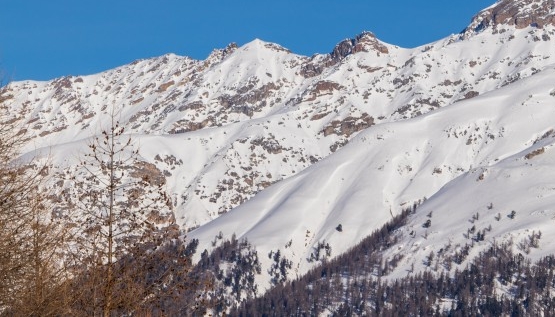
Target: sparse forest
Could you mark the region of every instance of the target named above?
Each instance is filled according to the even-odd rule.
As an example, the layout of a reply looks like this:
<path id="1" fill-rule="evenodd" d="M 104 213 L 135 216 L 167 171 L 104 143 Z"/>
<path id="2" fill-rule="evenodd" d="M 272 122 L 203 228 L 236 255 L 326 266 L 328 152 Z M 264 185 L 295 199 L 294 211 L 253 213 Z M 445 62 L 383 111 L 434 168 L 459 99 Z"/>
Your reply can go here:
<path id="1" fill-rule="evenodd" d="M 396 217 L 389 223 L 346 253 L 320 265 L 301 278 L 280 284 L 259 298 L 243 303 L 230 311 L 230 316 L 436 316 L 555 316 L 555 256 L 546 257 L 536 263 L 532 263 L 521 255 L 513 253 L 508 244 L 496 244 L 478 256 L 463 270 L 456 270 L 452 275 L 427 271 L 408 276 L 399 280 L 389 281 L 380 279 L 386 274 L 391 263 L 383 263 L 380 251 L 396 243 L 395 230 L 402 227 L 412 210 L 405 210 L 402 215 Z"/>

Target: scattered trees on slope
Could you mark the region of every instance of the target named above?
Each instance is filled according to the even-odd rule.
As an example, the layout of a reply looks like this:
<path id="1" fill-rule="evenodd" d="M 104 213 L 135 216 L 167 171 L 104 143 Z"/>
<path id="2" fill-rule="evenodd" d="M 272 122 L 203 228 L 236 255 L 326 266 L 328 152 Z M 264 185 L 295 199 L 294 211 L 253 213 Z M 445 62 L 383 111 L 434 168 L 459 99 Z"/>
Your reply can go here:
<path id="1" fill-rule="evenodd" d="M 395 230 L 403 225 L 411 210 L 407 210 L 346 253 L 320 265 L 301 278 L 278 285 L 261 297 L 241 304 L 231 310 L 229 316 L 289 316 L 300 315 L 315 316 L 319 315 L 340 316 L 502 316 L 555 316 L 555 297 L 553 292 L 555 285 L 555 256 L 548 256 L 533 264 L 521 255 L 513 253 L 511 243 L 495 244 L 475 258 L 462 270 L 457 270 L 451 275 L 444 273 L 436 273 L 430 270 L 415 274 L 393 281 L 384 281 L 379 277 L 386 274 L 391 263 L 384 263 L 379 252 L 393 245 L 396 239 Z M 498 292 L 500 285 L 508 293 Z"/>
<path id="2" fill-rule="evenodd" d="M 224 240 L 222 236 L 217 236 L 215 241 L 220 241 L 220 244 L 210 253 L 206 250 L 203 251 L 199 262 L 194 269 L 194 276 L 207 281 L 211 281 L 213 287 L 209 295 L 210 299 L 206 306 L 210 307 L 213 313 L 217 315 L 225 313 L 229 308 L 237 305 L 245 301 L 253 299 L 259 295 L 257 285 L 255 280 L 256 276 L 261 274 L 261 265 L 259 260 L 257 251 L 245 240 L 238 241 L 234 235 L 230 240 Z"/>

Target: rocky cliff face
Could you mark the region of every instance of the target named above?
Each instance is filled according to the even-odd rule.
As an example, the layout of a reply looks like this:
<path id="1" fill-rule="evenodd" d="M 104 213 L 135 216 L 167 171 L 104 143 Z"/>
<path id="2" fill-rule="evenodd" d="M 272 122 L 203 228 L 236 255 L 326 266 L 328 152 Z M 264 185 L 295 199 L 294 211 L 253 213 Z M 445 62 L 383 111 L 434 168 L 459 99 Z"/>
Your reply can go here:
<path id="1" fill-rule="evenodd" d="M 503 26 L 513 26 L 518 29 L 522 29 L 530 26 L 538 28 L 542 28 L 549 25 L 553 26 L 555 22 L 555 1 L 551 0 L 504 0 L 496 2 L 496 4 L 482 11 L 474 17 L 471 24 L 463 33 L 479 32 L 489 27 L 496 30 L 503 29 Z"/>
<path id="2" fill-rule="evenodd" d="M 339 61 L 352 54 L 359 52 L 369 52 L 373 51 L 379 53 L 385 54 L 389 53 L 387 46 L 382 43 L 377 39 L 373 33 L 369 32 L 364 32 L 352 39 L 347 39 L 337 44 L 333 50 L 330 54 L 330 59 L 334 61 Z"/>

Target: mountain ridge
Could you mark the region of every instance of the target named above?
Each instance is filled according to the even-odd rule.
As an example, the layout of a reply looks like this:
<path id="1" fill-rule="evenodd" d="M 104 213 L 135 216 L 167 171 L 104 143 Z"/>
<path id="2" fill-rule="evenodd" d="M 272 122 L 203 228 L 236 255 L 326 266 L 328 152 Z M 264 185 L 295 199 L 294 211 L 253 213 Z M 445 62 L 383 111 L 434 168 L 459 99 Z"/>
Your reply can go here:
<path id="1" fill-rule="evenodd" d="M 324 258 L 313 256 L 328 243 L 331 257 L 340 254 L 411 205 L 420 204 L 411 223 L 403 229 L 400 249 L 383 251 L 386 259 L 410 251 L 412 257 L 399 262 L 390 278 L 401 276 L 414 262 L 419 270 L 427 270 L 423 260 L 429 251 L 439 252 L 441 241 L 452 239 L 460 248 L 474 240 L 459 226 L 490 203 L 502 207 L 503 220 L 507 220 L 508 204 L 477 199 L 471 185 L 484 184 L 507 190 L 507 184 L 493 181 L 488 176 L 528 172 L 548 185 L 533 183 L 538 201 L 518 208 L 515 222 L 492 220 L 496 215 L 475 222 L 483 227 L 503 222 L 487 238 L 525 239 L 527 230 L 552 217 L 551 209 L 539 210 L 545 201 L 550 202 L 549 169 L 539 166 L 537 172 L 529 165 L 541 159 L 550 167 L 553 112 L 549 108 L 554 89 L 547 84 L 554 78 L 555 50 L 552 41 L 555 30 L 553 24 L 529 25 L 510 22 L 521 10 L 502 19 L 498 13 L 511 4 L 534 4 L 538 1 L 501 1 L 479 13 L 464 32 L 410 50 L 382 42 L 369 31 L 338 43 L 329 54 L 299 56 L 276 44 L 255 40 L 240 47 L 234 44 L 214 51 L 203 61 L 173 54 L 142 60 L 94 75 L 60 78 L 46 82 L 20 81 L 9 84 L 11 119 L 21 122 L 31 137 L 23 155 L 50 158 L 55 171 L 71 170 L 79 160 L 79 154 L 114 111 L 127 134 L 139 142 L 141 159 L 154 165 L 165 178 L 179 225 L 200 241 L 200 249 L 210 249 L 218 232 L 248 239 L 261 253 L 279 251 L 294 263 L 292 274 L 302 275 Z M 468 192 L 459 202 L 451 216 L 443 208 L 457 192 Z M 438 222 L 451 222 L 455 237 L 436 227 Z M 262 288 L 271 286 L 265 273 L 257 278 Z M 515 191 L 513 197 L 499 196 L 510 201 L 529 196 Z M 522 221 L 520 215 L 534 213 L 534 221 Z M 263 272 L 267 271 L 272 261 L 263 257 Z M 552 243 L 545 243 L 546 250 L 554 251 Z M 431 218 L 428 232 L 422 226 Z M 530 250 L 533 257 L 543 252 Z M 420 235 L 411 237 L 410 230 Z"/>
<path id="2" fill-rule="evenodd" d="M 555 22 L 555 2 L 548 0 L 499 0 L 493 5 L 483 10 L 472 19 L 471 23 L 462 33 L 465 37 L 474 32 L 478 33 L 487 28 L 491 28 L 495 31 L 504 26 L 513 26 L 519 29 L 531 26 L 538 28 L 542 28 L 548 25 L 553 26 Z"/>

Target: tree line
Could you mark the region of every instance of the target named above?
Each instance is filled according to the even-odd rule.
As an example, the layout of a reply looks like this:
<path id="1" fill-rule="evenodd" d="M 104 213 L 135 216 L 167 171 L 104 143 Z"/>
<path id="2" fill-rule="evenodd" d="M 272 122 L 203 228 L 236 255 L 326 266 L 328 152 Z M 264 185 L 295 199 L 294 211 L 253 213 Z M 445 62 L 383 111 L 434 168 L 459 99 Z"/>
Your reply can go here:
<path id="1" fill-rule="evenodd" d="M 457 269 L 451 274 L 442 271 L 438 273 L 428 270 L 391 281 L 382 279 L 397 259 L 383 262 L 381 251 L 394 245 L 397 239 L 395 231 L 403 226 L 416 206 L 413 206 L 347 252 L 331 260 L 322 263 L 300 278 L 277 285 L 261 297 L 241 303 L 230 311 L 229 316 L 451 316 L 555 316 L 555 256 L 548 256 L 533 264 L 521 254 L 514 253 L 511 243 L 495 243 L 476 257 L 462 270 Z"/>

